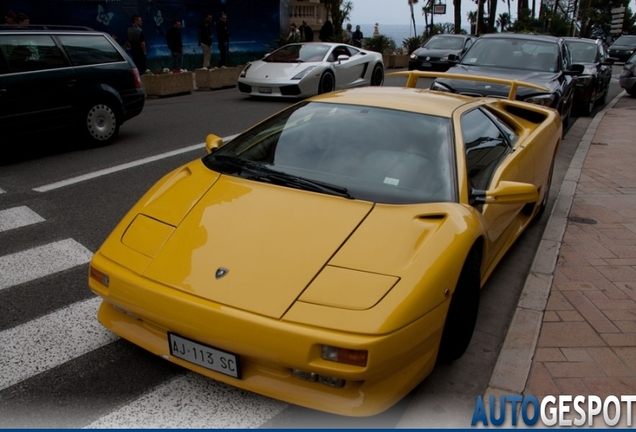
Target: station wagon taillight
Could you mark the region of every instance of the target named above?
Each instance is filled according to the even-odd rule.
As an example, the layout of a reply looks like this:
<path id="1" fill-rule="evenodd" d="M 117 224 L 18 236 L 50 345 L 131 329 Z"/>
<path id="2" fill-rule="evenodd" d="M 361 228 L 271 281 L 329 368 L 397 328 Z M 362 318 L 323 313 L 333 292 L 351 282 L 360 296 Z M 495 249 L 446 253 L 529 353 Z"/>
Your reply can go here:
<path id="1" fill-rule="evenodd" d="M 135 84 L 135 88 L 140 88 L 142 87 L 140 77 L 139 72 L 137 68 L 132 68 L 133 72 Z"/>

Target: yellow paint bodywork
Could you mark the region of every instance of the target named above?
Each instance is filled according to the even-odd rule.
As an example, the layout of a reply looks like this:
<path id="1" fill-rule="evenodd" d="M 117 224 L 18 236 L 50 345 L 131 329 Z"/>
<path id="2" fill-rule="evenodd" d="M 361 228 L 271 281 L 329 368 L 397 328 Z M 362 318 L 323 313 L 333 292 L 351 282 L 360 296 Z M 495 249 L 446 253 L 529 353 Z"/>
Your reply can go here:
<path id="1" fill-rule="evenodd" d="M 196 160 L 168 174 L 147 192 L 116 227 L 92 259 L 91 266 L 109 277 L 109 286 L 89 277 L 89 287 L 104 299 L 97 317 L 108 329 L 138 345 L 177 364 L 228 384 L 300 405 L 345 415 L 364 416 L 379 413 L 397 402 L 431 372 L 434 367 L 446 315 L 465 258 L 476 243 L 482 245 L 481 284 L 535 215 L 521 213 L 524 203 L 542 199 L 550 169 L 561 135 L 561 124 L 556 111 L 511 100 L 479 99 L 409 88 L 364 88 L 353 91 L 336 92 L 312 98 L 327 103 L 342 103 L 385 107 L 450 117 L 458 125 L 463 113 L 482 105 L 506 119 L 520 137 L 513 150 L 494 173 L 493 185 L 480 209 L 470 204 L 461 127 L 455 127 L 458 202 L 399 205 L 381 204 L 293 189 L 215 173 Z M 173 332 L 190 339 L 240 356 L 242 375 L 239 380 L 170 356 L 166 333 Z M 368 365 L 361 367 L 321 359 L 321 345 L 368 351 Z M 343 388 L 335 388 L 293 377 L 293 369 L 346 380 Z M 538 123 L 516 115 L 517 109 L 528 110 L 546 118 Z M 215 277 L 220 267 L 229 270 L 222 278 Z M 213 136 L 210 140 L 211 151 L 219 143 Z"/>

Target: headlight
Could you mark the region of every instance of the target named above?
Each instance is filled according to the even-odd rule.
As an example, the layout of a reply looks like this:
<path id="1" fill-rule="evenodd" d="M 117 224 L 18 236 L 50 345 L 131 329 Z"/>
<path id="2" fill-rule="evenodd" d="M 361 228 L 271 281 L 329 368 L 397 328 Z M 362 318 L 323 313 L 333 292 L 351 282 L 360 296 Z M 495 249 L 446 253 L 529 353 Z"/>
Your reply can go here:
<path id="1" fill-rule="evenodd" d="M 555 99 L 555 95 L 553 94 L 544 94 L 546 95 L 541 95 L 530 97 L 524 99 L 525 102 L 533 103 L 548 107 L 552 106 Z"/>
<path id="2" fill-rule="evenodd" d="M 409 58 L 414 60 L 418 58 L 418 56 L 414 53 L 413 53 L 409 56 L 411 57 Z"/>
<path id="3" fill-rule="evenodd" d="M 445 56 L 439 59 L 441 60 L 439 61 L 446 62 L 448 61 L 448 55 Z"/>
<path id="4" fill-rule="evenodd" d="M 291 79 L 295 80 L 299 80 L 301 79 L 314 69 L 317 66 L 311 66 L 306 68 L 297 74 Z"/>
<path id="5" fill-rule="evenodd" d="M 448 87 L 447 86 L 437 82 L 436 80 L 435 82 L 433 82 L 430 88 L 432 90 L 440 91 L 443 92 L 447 92 L 452 93 L 452 90 Z"/>
<path id="6" fill-rule="evenodd" d="M 243 78 L 246 77 L 246 73 L 251 66 L 251 63 L 248 63 L 242 71 L 239 76 Z"/>

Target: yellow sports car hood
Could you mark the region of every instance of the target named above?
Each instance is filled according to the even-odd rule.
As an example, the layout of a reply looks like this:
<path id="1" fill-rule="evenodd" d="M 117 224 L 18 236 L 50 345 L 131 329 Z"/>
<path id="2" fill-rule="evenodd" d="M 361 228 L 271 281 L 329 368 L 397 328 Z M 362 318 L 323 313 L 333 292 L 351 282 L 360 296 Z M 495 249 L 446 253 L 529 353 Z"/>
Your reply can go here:
<path id="1" fill-rule="evenodd" d="M 175 288 L 221 304 L 276 318 L 280 318 L 296 300 L 372 209 L 372 203 L 345 199 L 340 197 L 308 192 L 223 175 L 204 195 L 174 230 L 158 228 L 152 214 L 136 218 L 127 231 L 135 231 L 134 225 L 139 224 L 167 240 L 154 254 L 154 259 L 144 272 L 144 276 Z"/>

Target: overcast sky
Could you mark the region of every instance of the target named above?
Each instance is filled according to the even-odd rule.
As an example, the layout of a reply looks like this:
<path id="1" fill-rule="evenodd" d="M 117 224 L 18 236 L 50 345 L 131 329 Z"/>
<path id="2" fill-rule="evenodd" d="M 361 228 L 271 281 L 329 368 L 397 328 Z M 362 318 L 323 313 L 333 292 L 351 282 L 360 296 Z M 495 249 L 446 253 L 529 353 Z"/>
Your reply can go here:
<path id="1" fill-rule="evenodd" d="M 351 0 L 353 5 L 353 9 L 351 13 L 351 23 L 355 25 L 358 24 L 368 24 L 379 23 L 381 28 L 382 24 L 411 24 L 410 9 L 408 5 L 408 0 Z M 453 0 L 440 0 L 441 3 L 446 3 L 447 7 L 447 15 L 435 15 L 434 22 L 438 23 L 453 22 Z M 472 11 L 476 11 L 477 7 L 473 0 L 462 0 L 462 27 L 468 27 L 467 12 Z M 415 18 L 418 28 L 423 27 L 425 22 L 422 13 L 423 0 L 420 0 L 414 7 Z M 498 0 L 497 11 L 497 15 L 508 11 L 507 2 Z M 516 18 L 517 0 L 510 0 L 513 22 Z M 635 9 L 636 0 L 630 0 L 630 7 L 633 13 Z M 536 0 L 536 11 L 537 15 L 541 0 Z M 528 3 L 532 4 L 532 0 Z"/>

